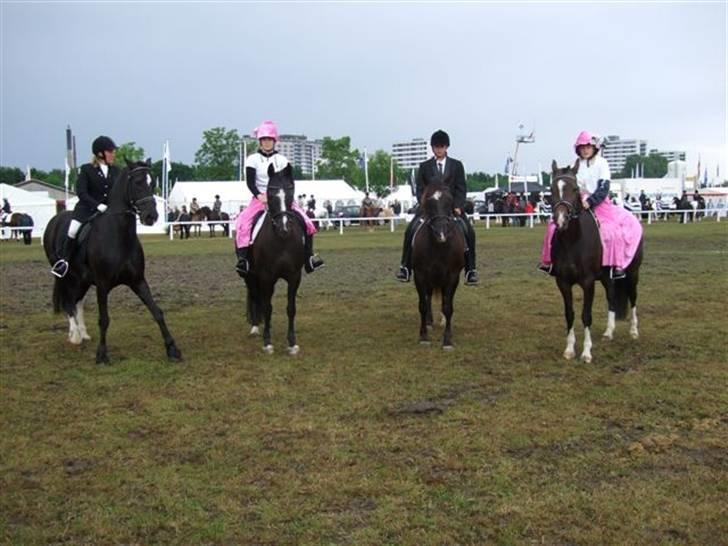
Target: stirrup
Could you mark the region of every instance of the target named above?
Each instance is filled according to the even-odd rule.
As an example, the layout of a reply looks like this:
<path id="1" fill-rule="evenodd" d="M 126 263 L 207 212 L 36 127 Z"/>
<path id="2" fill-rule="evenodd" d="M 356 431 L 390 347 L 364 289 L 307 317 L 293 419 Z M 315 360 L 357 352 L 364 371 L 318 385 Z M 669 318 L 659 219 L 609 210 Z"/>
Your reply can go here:
<path id="1" fill-rule="evenodd" d="M 324 261 L 317 255 L 311 255 L 306 262 L 306 267 L 305 267 L 307 274 L 320 269 L 325 266 Z"/>
<path id="2" fill-rule="evenodd" d="M 396 275 L 396 279 L 400 281 L 405 283 L 410 281 L 410 275 L 411 277 L 410 271 L 407 267 L 403 266 L 400 266 L 399 271 Z"/>
<path id="3" fill-rule="evenodd" d="M 479 276 L 477 270 L 473 269 L 465 272 L 465 284 L 469 286 L 477 285 L 479 281 Z"/>
<path id="4" fill-rule="evenodd" d="M 540 264 L 538 265 L 537 270 L 544 273 L 548 275 L 553 275 L 553 264 Z"/>
<path id="5" fill-rule="evenodd" d="M 250 269 L 248 260 L 245 258 L 241 258 L 238 262 L 235 267 L 236 272 L 242 277 L 244 277 L 248 274 Z"/>
<path id="6" fill-rule="evenodd" d="M 69 264 L 67 260 L 61 258 L 53 265 L 51 269 L 51 273 L 55 276 L 59 278 L 63 278 L 68 272 L 69 268 Z"/>
<path id="7" fill-rule="evenodd" d="M 614 267 L 610 268 L 610 277 L 612 280 L 616 280 L 623 279 L 626 277 L 626 272 L 622 269 L 617 267 Z"/>

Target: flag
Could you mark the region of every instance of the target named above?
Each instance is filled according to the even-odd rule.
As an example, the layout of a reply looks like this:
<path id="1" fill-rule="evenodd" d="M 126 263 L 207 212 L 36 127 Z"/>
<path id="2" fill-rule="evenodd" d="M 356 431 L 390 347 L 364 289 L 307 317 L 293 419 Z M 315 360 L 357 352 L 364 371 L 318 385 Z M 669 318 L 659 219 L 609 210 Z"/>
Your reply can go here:
<path id="1" fill-rule="evenodd" d="M 509 156 L 508 156 L 505 163 L 504 172 L 505 174 L 509 174 L 510 168 L 510 166 L 512 162 L 512 158 Z"/>
<path id="2" fill-rule="evenodd" d="M 698 158 L 697 174 L 695 179 L 697 184 L 699 182 L 701 170 L 701 161 L 700 154 Z"/>
<path id="3" fill-rule="evenodd" d="M 68 155 L 66 155 L 65 160 L 65 169 L 64 186 L 66 190 L 68 190 L 69 184 L 70 167 L 69 162 Z"/>
<path id="4" fill-rule="evenodd" d="M 169 146 L 169 142 L 167 141 L 165 142 L 164 153 L 164 159 L 166 166 L 166 173 L 168 174 L 172 169 L 170 154 Z"/>
<path id="5" fill-rule="evenodd" d="M 26 168 L 26 172 L 25 179 L 26 181 L 31 180 L 31 169 L 29 165 L 27 165 Z"/>
<path id="6" fill-rule="evenodd" d="M 708 170 L 706 165 L 704 173 L 704 187 L 708 187 Z"/>
<path id="7" fill-rule="evenodd" d="M 389 184 L 390 188 L 394 188 L 394 160 L 393 156 L 390 156 L 390 179 Z"/>

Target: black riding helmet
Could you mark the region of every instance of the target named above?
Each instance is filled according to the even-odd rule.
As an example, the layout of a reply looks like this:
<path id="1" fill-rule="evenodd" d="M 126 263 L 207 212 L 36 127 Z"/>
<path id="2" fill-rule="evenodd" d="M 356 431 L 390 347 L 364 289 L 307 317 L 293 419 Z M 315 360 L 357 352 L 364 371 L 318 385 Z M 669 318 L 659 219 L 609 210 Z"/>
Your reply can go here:
<path id="1" fill-rule="evenodd" d="M 117 147 L 111 138 L 104 136 L 99 136 L 93 141 L 92 146 L 92 151 L 93 155 L 98 157 L 106 151 L 112 151 L 117 149 Z"/>
<path id="2" fill-rule="evenodd" d="M 441 130 L 437 130 L 432 134 L 430 142 L 431 146 L 450 146 L 449 135 L 445 131 Z"/>

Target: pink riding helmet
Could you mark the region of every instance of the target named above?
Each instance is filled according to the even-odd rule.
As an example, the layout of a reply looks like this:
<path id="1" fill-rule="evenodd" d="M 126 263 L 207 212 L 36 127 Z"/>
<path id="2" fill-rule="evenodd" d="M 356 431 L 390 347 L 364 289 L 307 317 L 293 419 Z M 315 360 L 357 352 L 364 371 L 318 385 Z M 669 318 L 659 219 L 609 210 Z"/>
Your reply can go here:
<path id="1" fill-rule="evenodd" d="M 578 147 L 583 145 L 587 145 L 592 144 L 598 151 L 599 147 L 600 140 L 598 136 L 594 135 L 587 131 L 581 131 L 577 137 L 574 147 L 575 152 L 578 154 Z"/>
<path id="2" fill-rule="evenodd" d="M 265 121 L 258 126 L 255 130 L 255 134 L 257 139 L 266 138 L 272 138 L 277 142 L 279 135 L 278 130 L 276 124 L 272 121 Z"/>

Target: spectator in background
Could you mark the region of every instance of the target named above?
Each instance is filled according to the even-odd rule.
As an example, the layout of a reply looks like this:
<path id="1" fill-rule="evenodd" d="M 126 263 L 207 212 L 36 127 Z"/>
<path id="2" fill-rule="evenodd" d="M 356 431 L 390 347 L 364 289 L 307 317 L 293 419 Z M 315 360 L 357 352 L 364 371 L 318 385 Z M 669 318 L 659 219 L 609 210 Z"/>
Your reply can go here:
<path id="1" fill-rule="evenodd" d="M 212 211 L 218 213 L 218 215 L 221 211 L 222 203 L 219 195 L 215 195 L 215 200 L 214 202 Z"/>

